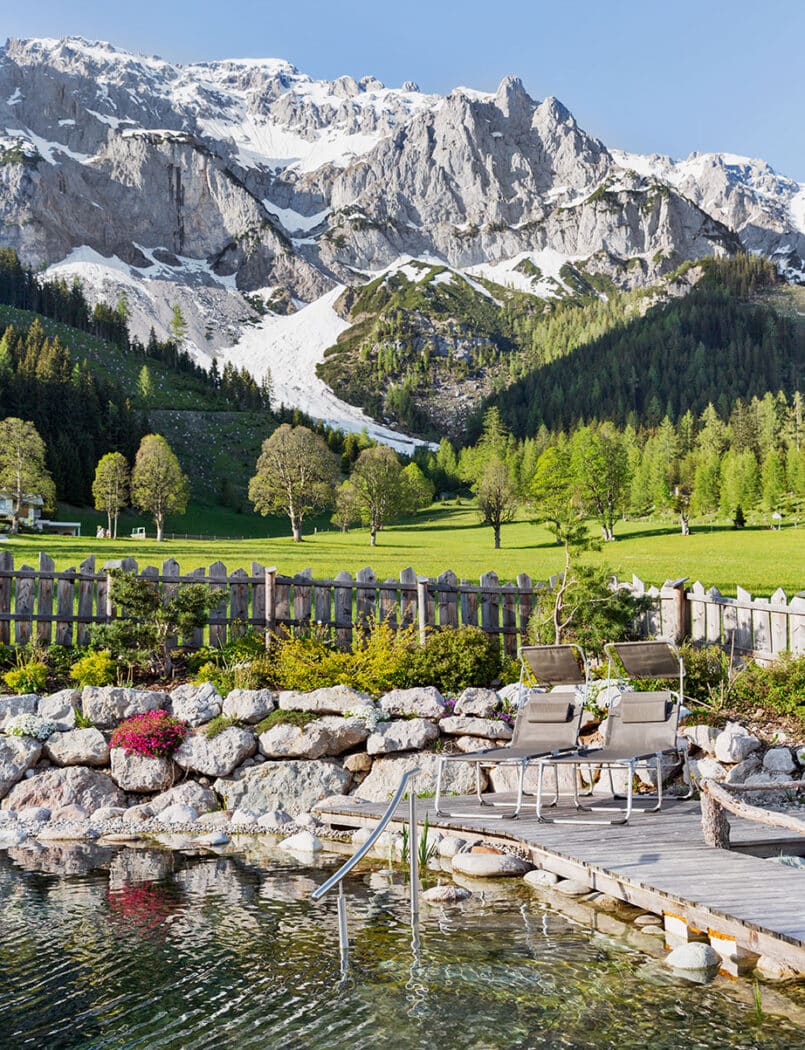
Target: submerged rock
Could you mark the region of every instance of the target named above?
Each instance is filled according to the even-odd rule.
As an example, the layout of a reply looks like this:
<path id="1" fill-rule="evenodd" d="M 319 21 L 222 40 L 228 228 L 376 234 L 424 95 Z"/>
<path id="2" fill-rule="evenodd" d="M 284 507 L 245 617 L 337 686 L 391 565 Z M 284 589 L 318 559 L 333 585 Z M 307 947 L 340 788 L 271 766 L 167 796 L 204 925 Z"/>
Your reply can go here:
<path id="1" fill-rule="evenodd" d="M 320 839 L 309 830 L 303 830 L 284 840 L 280 844 L 280 848 L 289 852 L 310 853 L 320 852 L 324 848 Z"/>
<path id="2" fill-rule="evenodd" d="M 452 864 L 453 870 L 459 873 L 477 878 L 493 878 L 522 876 L 533 867 L 531 863 L 522 859 L 509 854 L 497 853 L 458 853 L 453 857 Z"/>
<path id="3" fill-rule="evenodd" d="M 472 892 L 465 888 L 451 883 L 445 884 L 438 883 L 437 886 L 429 888 L 421 894 L 421 899 L 429 903 L 457 903 L 466 900 L 472 896 Z"/>
<path id="4" fill-rule="evenodd" d="M 711 945 L 701 942 L 691 942 L 680 945 L 672 950 L 664 961 L 667 966 L 680 971 L 705 974 L 713 974 L 720 968 L 721 958 Z"/>

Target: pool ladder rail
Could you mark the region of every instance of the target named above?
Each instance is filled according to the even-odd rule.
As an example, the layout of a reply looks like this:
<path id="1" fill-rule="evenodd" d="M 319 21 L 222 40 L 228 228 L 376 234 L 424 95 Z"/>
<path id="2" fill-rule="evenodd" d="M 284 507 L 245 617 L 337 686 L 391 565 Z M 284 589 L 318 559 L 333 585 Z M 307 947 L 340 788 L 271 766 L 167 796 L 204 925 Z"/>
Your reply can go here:
<path id="1" fill-rule="evenodd" d="M 373 847 L 392 819 L 407 790 L 409 806 L 408 820 L 409 824 L 408 849 L 410 887 L 410 911 L 414 951 L 418 950 L 419 886 L 419 864 L 417 834 L 417 798 L 412 784 L 420 771 L 418 767 L 403 774 L 399 784 L 387 808 L 371 835 L 340 868 L 310 894 L 313 900 L 319 900 L 335 887 L 339 887 L 337 903 L 340 957 L 342 975 L 347 973 L 349 965 L 349 947 L 346 906 L 343 884 L 344 878 Z"/>

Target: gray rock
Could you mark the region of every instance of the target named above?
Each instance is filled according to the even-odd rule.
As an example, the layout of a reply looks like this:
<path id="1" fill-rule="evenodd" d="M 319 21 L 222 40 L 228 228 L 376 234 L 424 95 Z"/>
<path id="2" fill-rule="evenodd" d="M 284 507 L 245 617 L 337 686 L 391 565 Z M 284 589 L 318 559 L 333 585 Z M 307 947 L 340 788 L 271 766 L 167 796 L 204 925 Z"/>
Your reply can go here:
<path id="1" fill-rule="evenodd" d="M 493 740 L 510 740 L 512 736 L 512 729 L 504 722 L 500 720 L 477 717 L 451 716 L 441 719 L 439 726 L 442 733 L 449 735 L 462 735 L 471 736 Z"/>
<path id="2" fill-rule="evenodd" d="M 667 966 L 685 972 L 693 972 L 708 973 L 717 971 L 721 963 L 720 957 L 710 944 L 700 942 L 689 942 L 678 946 L 671 951 L 664 961 Z"/>
<path id="3" fill-rule="evenodd" d="M 737 763 L 742 761 L 761 746 L 758 738 L 748 732 L 744 727 L 737 723 L 728 723 L 724 730 L 717 736 L 715 743 L 715 758 L 722 763 Z"/>
<path id="4" fill-rule="evenodd" d="M 87 728 L 54 733 L 47 740 L 44 747 L 45 754 L 50 761 L 59 766 L 77 765 L 94 766 L 105 766 L 109 761 L 109 749 L 105 736 L 96 728 Z"/>
<path id="5" fill-rule="evenodd" d="M 367 772 L 371 769 L 373 760 L 372 757 L 365 752 L 358 752 L 353 754 L 347 755 L 344 759 L 344 767 L 353 773 L 360 773 Z"/>
<path id="6" fill-rule="evenodd" d="M 407 689 L 395 689 L 383 695 L 378 702 L 380 709 L 393 717 L 397 716 L 414 716 L 419 718 L 440 719 L 446 712 L 444 697 L 434 686 Z"/>
<path id="7" fill-rule="evenodd" d="M 103 823 L 107 821 L 123 817 L 126 812 L 126 808 L 122 806 L 104 806 L 91 813 L 89 818 L 91 823 Z"/>
<path id="8" fill-rule="evenodd" d="M 763 758 L 763 769 L 769 772 L 783 773 L 790 774 L 795 770 L 796 764 L 794 760 L 790 749 L 786 747 L 773 747 L 768 750 Z"/>
<path id="9" fill-rule="evenodd" d="M 370 696 L 343 685 L 321 688 L 308 693 L 289 691 L 279 693 L 279 707 L 283 710 L 310 711 L 320 714 L 341 715 L 361 707 L 373 706 Z"/>
<path id="10" fill-rule="evenodd" d="M 30 823 L 47 822 L 51 817 L 51 811 L 44 807 L 39 807 L 33 806 L 22 809 L 18 815 L 19 822 Z"/>
<path id="11" fill-rule="evenodd" d="M 38 700 L 37 713 L 40 717 L 52 722 L 61 731 L 69 731 L 75 727 L 76 711 L 81 702 L 81 692 L 74 689 L 65 689 Z"/>
<path id="12" fill-rule="evenodd" d="M 761 955 L 757 960 L 755 967 L 756 972 L 768 980 L 789 980 L 799 978 L 802 976 L 801 972 L 778 960 L 769 956 Z"/>
<path id="13" fill-rule="evenodd" d="M 180 804 L 192 807 L 199 814 L 204 814 L 215 810 L 219 807 L 214 791 L 193 780 L 185 780 L 166 791 L 151 798 L 147 804 L 153 814 L 159 814 L 169 806 Z"/>
<path id="14" fill-rule="evenodd" d="M 168 709 L 173 716 L 191 726 L 197 727 L 211 720 L 221 714 L 223 701 L 218 691 L 212 683 L 207 682 L 200 685 L 194 685 L 189 683 L 179 686 L 170 693 Z"/>
<path id="15" fill-rule="evenodd" d="M 726 777 L 726 783 L 732 783 L 741 784 L 745 782 L 747 778 L 761 769 L 761 761 L 759 756 L 755 752 L 746 759 L 732 767 Z"/>
<path id="16" fill-rule="evenodd" d="M 566 896 L 574 897 L 583 896 L 590 892 L 591 887 L 586 882 L 574 879 L 561 879 L 553 887 L 555 891 Z"/>
<path id="17" fill-rule="evenodd" d="M 477 878 L 521 877 L 534 866 L 528 862 L 509 854 L 485 853 L 467 853 L 457 853 L 452 860 L 452 870 L 461 874 Z"/>
<path id="18" fill-rule="evenodd" d="M 409 752 L 398 756 L 378 757 L 374 762 L 371 772 L 361 784 L 357 792 L 361 798 L 371 801 L 387 801 L 395 791 L 404 772 L 418 767 L 420 772 L 415 781 L 415 790 L 420 793 L 435 791 L 439 758 L 436 754 Z M 444 765 L 443 790 L 446 795 L 466 795 L 475 793 L 475 769 L 471 763 L 449 762 Z M 482 790 L 487 786 L 486 772 L 482 771 L 481 782 Z"/>
<path id="19" fill-rule="evenodd" d="M 135 793 L 163 791 L 172 785 L 174 777 L 173 759 L 160 757 L 148 757 L 136 754 L 127 754 L 122 747 L 111 748 L 110 759 L 112 779 L 122 790 Z"/>
<path id="20" fill-rule="evenodd" d="M 464 690 L 457 699 L 454 709 L 455 716 L 470 716 L 485 719 L 489 718 L 497 711 L 501 704 L 500 698 L 494 690 L 482 688 L 470 687 Z"/>
<path id="21" fill-rule="evenodd" d="M 223 714 L 237 719 L 248 724 L 257 724 L 275 709 L 275 697 L 271 690 L 267 689 L 250 690 L 236 689 L 230 692 L 223 701 Z"/>
<path id="22" fill-rule="evenodd" d="M 368 755 L 378 755 L 401 751 L 420 750 L 439 737 L 439 727 L 433 722 L 423 718 L 413 718 L 408 720 L 379 723 L 375 731 L 367 738 L 366 745 Z"/>
<path id="23" fill-rule="evenodd" d="M 556 886 L 560 881 L 559 876 L 552 872 L 542 869 L 536 869 L 525 874 L 523 878 L 528 885 L 540 888 Z"/>
<path id="24" fill-rule="evenodd" d="M 439 884 L 424 891 L 421 895 L 421 899 L 431 904 L 440 903 L 457 903 L 466 900 L 472 896 L 471 891 L 465 888 L 451 883 L 447 884 Z"/>
<path id="25" fill-rule="evenodd" d="M 0 799 L 4 798 L 9 792 L 39 760 L 42 752 L 42 744 L 33 738 L 12 736 L 10 737 L 0 737 Z M 16 808 L 10 804 L 6 808 Z"/>
<path id="26" fill-rule="evenodd" d="M 258 815 L 248 810 L 242 809 L 236 809 L 232 814 L 230 821 L 231 825 L 235 826 L 240 825 L 253 825 L 257 824 L 259 819 Z"/>
<path id="27" fill-rule="evenodd" d="M 466 846 L 467 840 L 457 836 L 448 835 L 442 838 L 437 845 L 437 855 L 443 858 L 452 858 Z"/>
<path id="28" fill-rule="evenodd" d="M 36 714 L 40 698 L 35 694 L 20 694 L 12 696 L 0 696 L 0 730 L 4 729 L 8 722 L 19 715 L 26 714 Z"/>
<path id="29" fill-rule="evenodd" d="M 320 852 L 323 848 L 323 844 L 319 838 L 309 830 L 303 830 L 283 840 L 280 844 L 280 848 L 289 852 L 294 852 L 307 854 Z"/>
<path id="30" fill-rule="evenodd" d="M 16 824 L 8 824 L 6 825 L 0 825 L 0 849 L 11 849 L 21 844 L 28 838 L 28 834 L 25 829 Z"/>
<path id="31" fill-rule="evenodd" d="M 190 733 L 184 740 L 172 757 L 180 768 L 209 776 L 220 777 L 228 776 L 248 758 L 255 754 L 257 747 L 257 742 L 253 733 L 245 728 L 230 726 L 211 738 L 207 738 L 203 732 Z"/>
<path id="32" fill-rule="evenodd" d="M 81 696 L 82 714 L 98 728 L 105 729 L 116 727 L 124 719 L 153 710 L 166 709 L 168 701 L 167 694 L 159 691 L 140 690 L 110 686 L 101 687 L 84 686 Z"/>
<path id="33" fill-rule="evenodd" d="M 195 822 L 199 815 L 194 807 L 179 803 L 175 803 L 164 808 L 158 815 L 158 819 L 164 824 L 182 824 Z"/>
<path id="34" fill-rule="evenodd" d="M 346 791 L 351 783 L 351 774 L 335 759 L 274 761 L 236 771 L 231 777 L 215 780 L 214 787 L 215 792 L 224 798 L 227 809 L 242 809 L 262 815 L 281 809 L 309 809 L 328 796 Z"/>
<path id="35" fill-rule="evenodd" d="M 719 734 L 719 730 L 715 727 L 704 724 L 689 726 L 682 726 L 680 729 L 680 734 L 685 736 L 691 743 L 704 752 L 709 755 L 713 755 L 715 750 L 715 742 Z"/>
<path id="36" fill-rule="evenodd" d="M 354 717 L 345 718 L 334 716 L 325 716 L 302 727 L 280 723 L 259 736 L 260 751 L 267 758 L 301 757 L 314 759 L 327 756 L 335 756 L 366 741 L 370 732 L 364 720 Z"/>
<path id="37" fill-rule="evenodd" d="M 704 779 L 712 779 L 718 781 L 725 781 L 727 776 L 727 771 L 723 765 L 715 759 L 711 758 L 704 758 L 699 760 L 691 759 L 689 763 L 691 776 L 695 781 L 699 782 Z"/>
<path id="38" fill-rule="evenodd" d="M 104 806 L 124 807 L 126 803 L 125 795 L 106 772 L 86 767 L 70 766 L 62 768 L 52 768 L 38 773 L 30 779 L 22 780 L 12 789 L 4 803 L 5 808 L 19 810 L 32 806 L 48 808 L 53 814 L 63 806 L 77 805 L 90 813 Z"/>

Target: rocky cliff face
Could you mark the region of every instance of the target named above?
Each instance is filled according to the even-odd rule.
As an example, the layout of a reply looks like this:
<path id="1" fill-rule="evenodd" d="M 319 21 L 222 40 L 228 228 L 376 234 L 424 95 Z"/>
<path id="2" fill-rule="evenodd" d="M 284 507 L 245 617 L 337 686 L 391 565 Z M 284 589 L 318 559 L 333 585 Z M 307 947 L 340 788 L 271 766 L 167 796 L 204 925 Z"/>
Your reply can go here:
<path id="1" fill-rule="evenodd" d="M 534 102 L 516 77 L 507 77 L 494 95 L 459 87 L 446 98 L 424 94 L 412 83 L 389 89 L 371 77 L 316 82 L 283 60 L 236 60 L 180 66 L 77 38 L 9 42 L 0 51 L 0 243 L 14 246 L 28 263 L 52 265 L 110 296 L 128 288 L 134 331 L 145 336 L 152 323 L 163 335 L 171 303 L 182 302 L 196 352 L 203 358 L 236 341 L 242 321 L 255 320 L 253 292 L 266 303 L 311 303 L 340 284 L 359 284 L 405 255 L 510 278 L 535 295 L 560 295 L 560 283 L 549 276 L 524 285 L 513 271 L 526 258 L 535 270 L 581 262 L 625 288 L 650 283 L 688 259 L 749 249 L 771 255 L 791 279 L 805 279 L 805 187 L 776 174 L 764 162 L 713 154 L 680 161 L 615 152 L 580 128 L 570 112 L 554 98 Z"/>

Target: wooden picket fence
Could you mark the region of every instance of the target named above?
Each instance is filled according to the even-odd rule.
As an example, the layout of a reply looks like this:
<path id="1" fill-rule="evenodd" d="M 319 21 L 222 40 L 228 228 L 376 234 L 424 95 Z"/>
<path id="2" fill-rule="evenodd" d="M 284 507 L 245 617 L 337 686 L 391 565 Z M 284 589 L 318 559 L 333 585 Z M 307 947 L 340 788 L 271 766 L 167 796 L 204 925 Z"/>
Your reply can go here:
<path id="1" fill-rule="evenodd" d="M 501 639 L 504 652 L 512 656 L 526 638 L 536 590 L 547 585 L 521 573 L 515 583 L 501 584 L 495 572 L 486 572 L 477 584 L 446 571 L 434 579 L 417 575 L 411 567 L 402 571 L 397 579 L 379 580 L 371 569 L 340 573 L 332 579 L 314 579 L 309 569 L 292 577 L 280 574 L 276 568 L 253 563 L 249 573 L 241 569 L 230 572 L 221 561 L 183 575 L 175 559 L 140 569 L 133 557 L 97 566 L 92 555 L 78 567 L 56 572 L 52 557 L 40 553 L 37 567 L 22 565 L 16 569 L 10 551 L 0 551 L 0 644 L 86 645 L 92 625 L 108 623 L 121 613 L 110 600 L 110 570 L 118 567 L 154 581 L 166 596 L 176 593 L 181 583 L 205 583 L 221 595 L 221 603 L 210 612 L 208 628 L 194 631 L 182 642 L 193 649 L 207 643 L 217 647 L 249 628 L 281 634 L 294 627 L 316 626 L 333 633 L 338 646 L 349 647 L 355 630 L 375 619 L 395 626 L 416 625 L 421 641 L 432 628 L 474 625 Z M 652 588 L 635 576 L 629 583 L 613 582 L 652 599 L 638 626 L 642 637 L 718 645 L 736 653 L 772 658 L 786 651 L 805 654 L 805 597 L 797 595 L 789 600 L 781 589 L 769 598 L 754 598 L 741 587 L 735 599 L 723 597 L 714 586 L 707 590 L 697 581 L 688 589 L 683 579 Z"/>
<path id="2" fill-rule="evenodd" d="M 418 576 L 411 567 L 400 572 L 399 578 L 380 581 L 369 567 L 356 573 L 340 572 L 334 579 L 313 579 L 310 569 L 291 577 L 280 574 L 276 568 L 252 563 L 250 574 L 241 569 L 229 572 L 221 561 L 184 575 L 175 559 L 167 559 L 160 569 L 150 566 L 140 569 L 133 558 L 107 563 L 96 569 L 94 556 L 88 557 L 78 568 L 55 572 L 53 559 L 40 553 L 37 569 L 26 564 L 15 569 L 12 555 L 7 551 L 0 552 L 0 643 L 21 645 L 33 639 L 44 645 L 86 645 L 92 625 L 108 623 L 118 615 L 110 599 L 110 569 L 121 568 L 157 583 L 165 595 L 175 593 L 181 583 L 207 583 L 212 590 L 221 592 L 221 604 L 211 611 L 207 631 L 196 630 L 183 642 L 193 649 L 205 643 L 218 646 L 249 628 L 281 633 L 291 628 L 316 625 L 333 632 L 338 646 L 348 647 L 357 628 L 373 620 L 389 622 L 392 626 L 417 625 L 421 640 L 434 627 L 480 626 L 485 632 L 501 637 L 505 653 L 515 655 L 519 643 L 527 637 L 527 627 L 533 606 L 534 585 L 530 577 L 521 573 L 516 584 L 501 584 L 495 572 L 484 573 L 477 585 L 447 570 L 435 579 Z"/>

